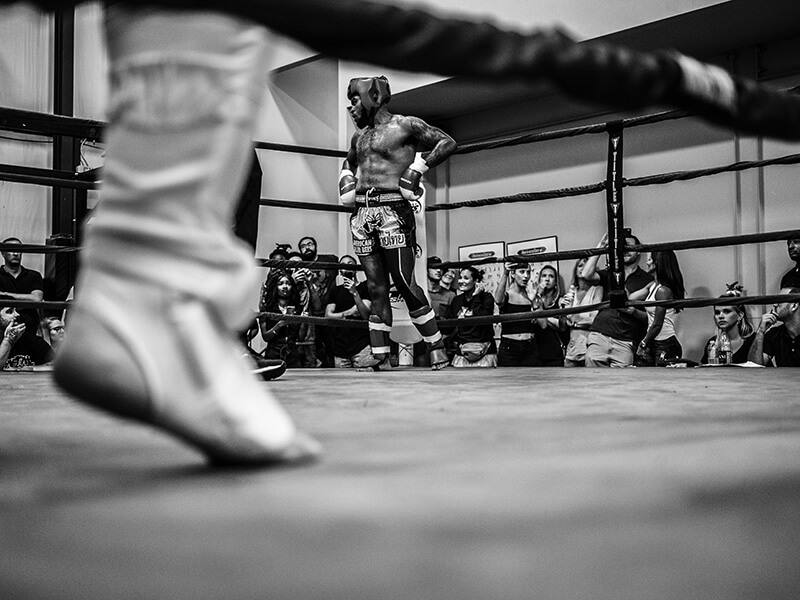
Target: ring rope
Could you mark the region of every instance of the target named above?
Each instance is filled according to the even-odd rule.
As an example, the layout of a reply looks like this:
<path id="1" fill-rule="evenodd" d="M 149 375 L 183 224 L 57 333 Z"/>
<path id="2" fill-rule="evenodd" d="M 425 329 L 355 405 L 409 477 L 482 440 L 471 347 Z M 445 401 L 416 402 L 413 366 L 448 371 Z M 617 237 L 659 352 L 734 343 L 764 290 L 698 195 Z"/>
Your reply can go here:
<path id="1" fill-rule="evenodd" d="M 72 246 L 62 246 L 40 245 L 27 244 L 7 243 L 0 243 L 0 251 L 17 251 L 21 253 L 36 254 L 47 254 L 70 253 L 81 251 L 81 248 Z"/>
<path id="2" fill-rule="evenodd" d="M 778 241 L 800 238 L 800 230 L 783 230 L 781 231 L 742 235 L 648 244 L 630 245 L 629 248 L 638 252 L 693 249 Z M 442 269 L 505 262 L 522 262 L 531 263 L 583 258 L 598 255 L 607 254 L 608 249 L 595 247 L 537 254 L 533 256 L 505 256 L 500 258 L 490 257 L 473 261 L 451 261 L 436 263 Z M 258 266 L 274 268 L 294 268 L 298 267 L 337 270 L 345 267 L 339 262 L 305 261 L 270 259 L 264 259 L 257 262 Z M 40 254 L 48 254 L 78 252 L 80 247 L 5 243 L 0 243 L 0 251 L 16 250 L 23 253 Z M 362 270 L 361 265 L 345 265 L 350 270 Z"/>
<path id="3" fill-rule="evenodd" d="M 673 172 L 628 179 L 622 178 L 623 186 L 627 187 L 669 183 L 676 181 L 686 181 L 707 176 L 730 172 L 735 172 L 767 166 L 780 165 L 794 165 L 800 163 L 800 154 L 792 154 L 775 158 L 752 161 L 741 161 L 723 166 L 703 169 Z"/>
<path id="4" fill-rule="evenodd" d="M 25 183 L 59 187 L 89 190 L 96 188 L 96 182 L 88 181 L 77 179 L 75 174 L 71 172 L 29 167 L 23 167 L 16 165 L 0 164 L 0 181 L 5 181 L 19 183 Z"/>
<path id="5" fill-rule="evenodd" d="M 603 182 L 581 186 L 562 188 L 546 191 L 523 193 L 512 195 L 443 204 L 434 204 L 426 206 L 426 211 L 431 212 L 446 210 L 453 210 L 466 207 L 477 207 L 524 202 L 538 201 L 557 198 L 571 197 L 591 194 L 605 191 L 607 184 Z"/>
<path id="6" fill-rule="evenodd" d="M 309 154 L 309 155 L 344 158 L 348 152 L 336 149 L 328 149 L 306 146 L 284 144 L 271 142 L 255 141 L 253 146 L 258 149 L 265 149 L 283 152 Z"/>
<path id="7" fill-rule="evenodd" d="M 788 302 L 800 302 L 800 294 L 772 294 L 774 295 L 734 297 L 702 297 L 679 300 L 629 301 L 623 306 L 632 308 L 663 307 L 680 309 L 687 308 L 699 308 L 717 306 L 765 305 Z M 438 326 L 447 328 L 462 325 L 468 326 L 527 321 L 540 318 L 557 317 L 599 310 L 611 307 L 608 300 L 590 305 L 564 308 L 543 309 L 527 312 L 502 315 L 498 314 L 466 317 L 454 319 L 436 319 Z M 342 319 L 300 315 L 287 315 L 265 311 L 257 313 L 256 317 L 263 317 L 271 320 L 339 327 L 368 328 L 368 322 L 364 320 Z"/>
<path id="8" fill-rule="evenodd" d="M 316 202 L 294 201 L 277 199 L 261 198 L 258 203 L 262 206 L 269 206 L 282 208 L 303 209 L 325 212 L 330 212 L 351 213 L 353 208 L 340 205 L 324 204 Z"/>
<path id="9" fill-rule="evenodd" d="M 670 183 L 676 181 L 685 181 L 728 172 L 736 172 L 768 166 L 800 164 L 800 154 L 792 154 L 779 157 L 754 161 L 741 161 L 721 166 L 696 170 L 680 171 L 635 178 L 622 178 L 623 186 L 631 187 Z M 431 204 L 426 207 L 426 211 L 431 212 L 505 204 L 537 201 L 567 197 L 573 197 L 601 192 L 607 189 L 607 181 L 592 184 L 535 192 L 530 192 L 490 198 L 440 204 Z M 332 212 L 351 212 L 353 208 L 309 202 L 302 202 L 273 199 L 261 199 L 260 204 L 267 206 L 305 209 Z"/>
<path id="10" fill-rule="evenodd" d="M 788 302 L 800 302 L 800 294 L 772 294 L 774 295 L 731 297 L 702 297 L 677 300 L 627 301 L 624 306 L 633 308 L 662 307 L 681 309 L 717 306 L 767 305 Z M 476 325 L 523 321 L 551 317 L 558 317 L 604 309 L 610 306 L 608 300 L 591 305 L 537 310 L 528 312 L 503 315 L 492 315 L 476 316 L 453 319 L 437 319 L 437 324 L 441 327 L 456 327 L 460 325 Z M 300 315 L 289 315 L 263 311 L 254 313 L 254 317 L 294 323 L 304 323 L 336 327 L 367 328 L 369 323 L 363 320 L 341 319 Z M 0 307 L 11 306 L 23 308 L 54 309 L 69 309 L 73 301 L 26 301 L 0 298 Z"/>
<path id="11" fill-rule="evenodd" d="M 24 110 L 5 107 L 0 107 L 0 129 L 26 133 L 34 133 L 38 135 L 54 136 L 62 135 L 95 141 L 101 141 L 107 123 L 95 120 L 42 112 Z"/>
<path id="12" fill-rule="evenodd" d="M 536 133 L 524 134 L 517 136 L 482 142 L 467 143 L 459 146 L 454 154 L 468 154 L 483 150 L 500 148 L 552 140 L 574 137 L 581 135 L 607 133 L 612 126 L 620 126 L 624 128 L 634 127 L 649 124 L 670 120 L 680 119 L 692 116 L 690 112 L 676 110 L 655 113 L 608 122 L 592 124 Z"/>

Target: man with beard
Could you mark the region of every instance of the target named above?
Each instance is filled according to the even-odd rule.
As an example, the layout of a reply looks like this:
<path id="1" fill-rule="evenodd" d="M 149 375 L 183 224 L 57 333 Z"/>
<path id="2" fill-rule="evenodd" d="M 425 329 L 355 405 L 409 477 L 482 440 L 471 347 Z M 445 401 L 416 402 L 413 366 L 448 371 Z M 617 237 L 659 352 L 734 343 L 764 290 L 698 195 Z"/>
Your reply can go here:
<path id="1" fill-rule="evenodd" d="M 448 362 L 441 333 L 425 294 L 415 280 L 414 272 L 417 246 L 415 213 L 424 212 L 421 178 L 427 170 L 443 162 L 456 150 L 457 144 L 449 135 L 418 118 L 392 114 L 386 106 L 392 96 L 386 76 L 355 78 L 348 83 L 347 96 L 351 104 L 348 110 L 357 128 L 341 173 L 339 183 L 340 199 L 344 205 L 355 207 L 350 221 L 354 250 L 364 268 L 372 301 L 369 327 L 372 352 L 380 364 L 375 368 L 388 368 L 392 314 L 389 294 L 390 278 L 405 301 L 412 322 L 427 345 L 431 367 L 436 370 L 444 368 Z"/>
<path id="2" fill-rule="evenodd" d="M 647 316 L 644 310 L 631 307 L 625 308 L 608 308 L 600 310 L 589 329 L 585 359 L 587 367 L 623 367 L 633 365 L 635 346 L 646 334 Z M 640 253 L 627 249 L 623 257 L 624 285 L 626 292 L 630 294 L 645 287 L 653 278 L 638 266 Z M 598 255 L 588 257 L 581 276 L 596 285 L 602 285 L 604 290 L 603 300 L 608 300 L 610 289 L 610 278 L 608 269 L 597 269 Z M 625 246 L 640 244 L 639 239 L 626 230 Z M 606 247 L 609 240 L 606 233 L 597 247 Z"/>
<path id="3" fill-rule="evenodd" d="M 301 342 L 305 345 L 307 360 L 312 363 L 308 366 L 316 366 L 315 362 L 319 361 L 321 367 L 334 367 L 332 347 L 333 341 L 333 333 L 329 327 L 308 324 L 306 338 Z M 331 291 L 335 284 L 337 273 L 336 269 L 309 269 L 308 285 L 314 287 L 319 297 L 321 309 L 323 312 L 328 303 Z M 334 263 L 339 261 L 338 256 L 331 254 L 318 254 L 318 247 L 316 239 L 310 236 L 305 236 L 299 240 L 298 247 L 302 261 Z M 314 316 L 322 316 L 321 313 Z"/>
<path id="4" fill-rule="evenodd" d="M 0 369 L 7 368 L 13 364 L 13 369 L 17 369 L 51 362 L 55 355 L 50 345 L 43 339 L 36 335 L 24 335 L 28 329 L 26 325 L 18 321 L 20 316 L 16 309 L 12 307 L 0 307 Z"/>
<path id="5" fill-rule="evenodd" d="M 787 248 L 789 256 L 796 264 L 794 268 L 785 273 L 781 280 L 780 286 L 781 288 L 800 287 L 800 238 L 795 238 L 787 240 Z"/>
<path id="6" fill-rule="evenodd" d="M 41 302 L 43 298 L 43 279 L 40 273 L 34 270 L 25 268 L 21 263 L 22 253 L 15 250 L 8 250 L 1 252 L 5 263 L 0 269 L 0 298 L 9 299 Z M 25 330 L 21 337 L 30 344 L 30 337 L 36 337 L 39 321 L 37 309 L 18 309 L 20 323 L 25 325 Z M 22 244 L 21 240 L 15 237 L 4 239 L 3 244 Z"/>
<path id="7" fill-rule="evenodd" d="M 758 364 L 767 366 L 772 365 L 779 367 L 800 367 L 800 302 L 776 302 L 771 310 L 763 315 L 756 331 L 754 340 L 748 356 L 749 360 Z M 780 294 L 800 294 L 800 287 L 785 286 L 780 290 Z"/>

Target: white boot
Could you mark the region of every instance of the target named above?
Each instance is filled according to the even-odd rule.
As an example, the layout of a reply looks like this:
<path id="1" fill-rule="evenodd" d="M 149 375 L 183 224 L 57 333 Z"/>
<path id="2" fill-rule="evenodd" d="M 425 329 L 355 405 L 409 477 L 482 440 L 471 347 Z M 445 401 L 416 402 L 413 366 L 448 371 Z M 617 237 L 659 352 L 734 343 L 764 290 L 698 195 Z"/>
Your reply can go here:
<path id="1" fill-rule="evenodd" d="M 252 256 L 247 247 L 232 236 L 230 223 L 252 151 L 250 133 L 264 84 L 265 31 L 237 19 L 217 14 L 111 7 L 108 12 L 109 47 L 112 60 L 111 125 L 106 133 L 107 151 L 102 199 L 86 231 L 75 308 L 70 314 L 68 335 L 55 366 L 56 382 L 81 400 L 108 411 L 154 425 L 192 444 L 216 462 L 258 464 L 301 461 L 314 457 L 320 449 L 314 440 L 297 432 L 289 415 L 252 374 L 232 331 L 246 323 L 257 288 Z"/>

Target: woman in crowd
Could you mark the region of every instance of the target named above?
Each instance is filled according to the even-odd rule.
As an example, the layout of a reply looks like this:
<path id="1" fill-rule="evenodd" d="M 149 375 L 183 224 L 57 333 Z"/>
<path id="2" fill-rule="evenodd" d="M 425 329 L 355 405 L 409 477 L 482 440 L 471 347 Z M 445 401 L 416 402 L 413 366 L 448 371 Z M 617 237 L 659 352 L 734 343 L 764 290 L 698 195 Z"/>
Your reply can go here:
<path id="1" fill-rule="evenodd" d="M 454 334 L 453 339 L 456 353 L 452 360 L 452 367 L 495 367 L 497 363 L 497 350 L 494 338 L 494 329 L 491 323 L 477 325 L 464 325 L 458 326 Z M 476 287 L 483 279 L 483 272 L 471 266 L 460 270 L 458 282 L 458 294 L 451 304 L 448 313 L 448 318 L 459 318 L 492 315 L 494 311 L 494 300 L 490 293 Z"/>
<path id="2" fill-rule="evenodd" d="M 598 312 L 598 310 L 568 315 L 563 318 L 563 323 L 566 328 L 569 338 L 565 353 L 564 367 L 580 367 L 585 366 L 586 341 L 588 336 L 588 330 Z M 569 292 L 562 297 L 559 304 L 561 308 L 567 308 L 597 304 L 602 301 L 603 293 L 602 286 L 594 285 L 588 280 L 580 276 L 588 258 L 583 257 L 577 261 L 574 268 Z"/>
<path id="3" fill-rule="evenodd" d="M 65 326 L 62 320 L 57 317 L 50 316 L 43 319 L 40 323 L 40 328 L 41 336 L 51 347 L 54 353 L 58 353 L 60 347 L 64 339 Z"/>
<path id="4" fill-rule="evenodd" d="M 675 334 L 675 316 L 679 310 L 657 306 L 646 308 L 648 320 L 648 329 L 637 349 L 636 355 L 637 359 L 636 364 L 640 366 L 665 366 L 671 361 L 681 358 L 683 350 Z M 643 289 L 629 295 L 629 300 L 669 300 L 685 298 L 684 280 L 674 251 L 666 250 L 658 252 L 652 252 L 647 262 L 648 271 L 653 274 L 654 280 Z"/>
<path id="5" fill-rule="evenodd" d="M 501 325 L 500 345 L 497 360 L 497 366 L 539 366 L 538 354 L 534 339 L 533 321 L 529 320 L 504 322 Z M 532 301 L 527 289 L 530 278 L 530 266 L 526 263 L 514 263 L 506 266 L 496 289 L 494 299 L 501 315 L 519 313 L 529 313 L 532 309 Z"/>
<path id="6" fill-rule="evenodd" d="M 740 364 L 748 361 L 748 354 L 755 338 L 753 328 L 745 312 L 744 306 L 713 306 L 713 312 L 715 325 L 717 329 L 716 334 L 709 338 L 705 346 L 704 353 L 701 359 L 702 364 L 716 363 L 718 350 L 722 346 L 720 339 L 724 334 L 727 338 L 732 355 L 731 364 Z M 737 282 L 728 286 L 728 290 L 719 297 L 723 298 L 741 297 L 741 288 Z"/>
<path id="7" fill-rule="evenodd" d="M 304 324 L 292 323 L 282 320 L 274 320 L 261 317 L 260 322 L 260 327 L 262 338 L 267 344 L 265 357 L 271 359 L 282 359 L 290 369 L 304 366 L 302 353 L 298 347 L 298 340 L 302 337 Z M 260 309 L 264 312 L 280 313 L 284 315 L 305 314 L 302 309 L 302 303 L 296 282 L 289 273 L 283 272 L 271 280 L 265 291 L 265 295 Z"/>
<path id="8" fill-rule="evenodd" d="M 565 328 L 563 318 L 553 317 L 537 318 L 534 336 L 541 366 L 564 366 L 564 354 L 561 335 Z M 534 310 L 545 310 L 559 308 L 560 292 L 558 282 L 558 273 L 553 265 L 543 265 L 539 272 L 536 290 L 532 305 Z"/>

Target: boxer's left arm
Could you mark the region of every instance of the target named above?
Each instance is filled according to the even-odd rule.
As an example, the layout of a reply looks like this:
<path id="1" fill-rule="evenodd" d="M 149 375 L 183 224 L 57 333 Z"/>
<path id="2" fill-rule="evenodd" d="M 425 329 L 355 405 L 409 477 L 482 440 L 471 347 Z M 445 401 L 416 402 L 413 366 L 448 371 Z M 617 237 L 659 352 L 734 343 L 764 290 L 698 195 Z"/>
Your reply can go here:
<path id="1" fill-rule="evenodd" d="M 400 177 L 399 187 L 402 195 L 410 200 L 421 196 L 420 185 L 421 178 L 428 169 L 445 161 L 457 148 L 457 143 L 450 136 L 440 129 L 431 126 L 421 119 L 414 117 L 405 117 L 404 124 L 409 128 L 412 137 L 416 139 L 418 147 L 431 149 L 417 154 L 414 160 Z"/>

